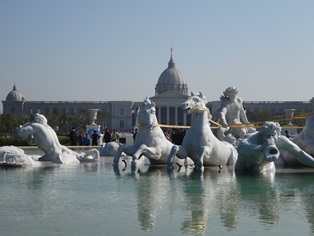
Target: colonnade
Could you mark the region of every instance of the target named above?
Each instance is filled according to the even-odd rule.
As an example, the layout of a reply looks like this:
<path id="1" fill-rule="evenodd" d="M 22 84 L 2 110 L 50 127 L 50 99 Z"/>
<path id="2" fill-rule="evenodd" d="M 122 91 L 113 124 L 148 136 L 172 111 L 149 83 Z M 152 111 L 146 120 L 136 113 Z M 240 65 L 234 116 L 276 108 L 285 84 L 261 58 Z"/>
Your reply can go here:
<path id="1" fill-rule="evenodd" d="M 184 111 L 183 112 L 180 106 L 157 106 L 156 109 L 156 114 L 159 124 L 176 125 L 181 125 L 183 126 L 190 125 L 190 117 L 189 115 L 187 116 Z"/>

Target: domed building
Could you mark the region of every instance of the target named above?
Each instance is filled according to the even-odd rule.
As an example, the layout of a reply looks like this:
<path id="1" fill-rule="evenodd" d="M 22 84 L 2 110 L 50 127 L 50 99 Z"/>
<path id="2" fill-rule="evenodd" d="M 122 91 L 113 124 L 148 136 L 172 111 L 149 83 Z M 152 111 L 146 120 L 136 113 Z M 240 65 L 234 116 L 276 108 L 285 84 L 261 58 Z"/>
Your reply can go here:
<path id="1" fill-rule="evenodd" d="M 14 83 L 13 90 L 9 92 L 7 96 L 5 101 L 3 101 L 3 113 L 6 114 L 15 114 L 22 115 L 23 113 L 24 108 L 25 100 L 24 96 L 18 91 L 15 84 Z"/>
<path id="2" fill-rule="evenodd" d="M 46 116 L 51 115 L 56 108 L 60 113 L 69 116 L 75 115 L 82 109 L 97 109 L 108 114 L 109 118 L 101 123 L 102 128 L 108 127 L 109 129 L 124 130 L 128 130 L 133 129 L 136 124 L 136 116 L 138 108 L 143 104 L 144 96 L 142 101 L 26 101 L 23 95 L 17 89 L 14 83 L 13 90 L 8 93 L 5 101 L 2 101 L 3 107 L 3 114 L 30 115 L 36 113 L 40 113 Z M 170 59 L 168 63 L 168 67 L 160 74 L 155 89 L 155 96 L 149 98 L 156 104 L 156 115 L 159 123 L 166 125 L 191 125 L 191 116 L 184 113 L 181 108 L 181 104 L 188 99 L 188 86 L 181 72 L 176 67 L 173 58 L 173 54 L 171 49 Z M 267 109 L 278 116 L 283 114 L 284 109 L 290 108 L 296 109 L 299 113 L 305 113 L 309 109 L 310 102 L 293 102 L 244 102 L 242 103 L 247 111 L 256 112 L 261 112 Z M 208 106 L 212 112 L 216 111 L 220 106 L 220 100 L 209 102 Z"/>
<path id="3" fill-rule="evenodd" d="M 170 60 L 168 63 L 168 67 L 167 69 L 163 71 L 158 80 L 155 90 L 155 95 L 158 95 L 168 91 L 175 91 L 184 94 L 184 95 L 188 95 L 188 87 L 183 76 L 179 70 L 175 67 L 175 65 L 174 61 L 172 57 L 172 52 L 171 55 Z"/>
<path id="4" fill-rule="evenodd" d="M 158 81 L 155 88 L 155 96 L 149 98 L 156 104 L 156 113 L 159 124 L 178 125 L 183 125 L 190 124 L 190 116 L 186 116 L 181 108 L 181 104 L 187 100 L 188 96 L 188 87 L 186 82 L 182 74 L 175 66 L 171 48 L 171 54 L 170 59 L 168 63 L 168 67 L 163 71 L 159 77 Z"/>

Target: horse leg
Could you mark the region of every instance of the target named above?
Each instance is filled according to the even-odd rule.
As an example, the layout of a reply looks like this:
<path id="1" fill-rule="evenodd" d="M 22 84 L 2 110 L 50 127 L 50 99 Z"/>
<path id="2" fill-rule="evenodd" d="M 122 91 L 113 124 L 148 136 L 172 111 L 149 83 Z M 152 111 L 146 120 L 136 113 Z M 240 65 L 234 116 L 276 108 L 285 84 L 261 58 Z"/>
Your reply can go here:
<path id="1" fill-rule="evenodd" d="M 167 162 L 168 169 L 173 169 L 173 165 L 174 157 L 176 157 L 180 159 L 186 159 L 187 157 L 187 151 L 185 147 L 184 146 L 180 146 L 180 147 L 176 145 L 172 145 L 174 146 L 172 147 L 170 153 L 168 157 Z"/>
<path id="2" fill-rule="evenodd" d="M 204 162 L 204 158 L 206 154 L 209 158 L 210 156 L 210 154 L 212 150 L 213 149 L 207 146 L 202 146 L 201 148 L 200 146 L 200 150 L 199 154 L 200 152 L 197 162 L 197 167 L 199 170 L 203 170 L 204 168 L 203 164 Z"/>
<path id="3" fill-rule="evenodd" d="M 179 150 L 179 146 L 175 145 L 173 145 L 169 154 L 168 157 L 167 161 L 167 165 L 168 169 L 173 169 L 173 161 L 176 154 Z"/>
<path id="4" fill-rule="evenodd" d="M 114 157 L 113 164 L 114 165 L 118 166 L 119 164 L 118 165 L 122 152 L 124 152 L 128 155 L 133 155 L 133 153 L 135 153 L 137 149 L 137 146 L 136 145 L 128 146 L 124 144 L 119 146 L 117 151 Z"/>
<path id="5" fill-rule="evenodd" d="M 144 144 L 140 145 L 140 146 L 132 156 L 132 162 L 134 163 L 138 162 L 137 161 L 142 155 L 144 153 L 148 150 L 148 147 Z"/>

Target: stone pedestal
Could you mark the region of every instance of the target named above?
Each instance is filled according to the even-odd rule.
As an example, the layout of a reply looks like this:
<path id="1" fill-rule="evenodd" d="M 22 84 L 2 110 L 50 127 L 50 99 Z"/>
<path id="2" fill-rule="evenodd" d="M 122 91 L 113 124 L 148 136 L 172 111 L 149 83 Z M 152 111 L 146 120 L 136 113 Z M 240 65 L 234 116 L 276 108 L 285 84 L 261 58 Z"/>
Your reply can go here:
<path id="1" fill-rule="evenodd" d="M 88 133 L 88 131 L 92 129 L 95 130 L 100 131 L 100 125 L 97 125 L 95 122 L 95 121 L 97 118 L 97 113 L 99 109 L 88 109 L 89 114 L 90 124 L 86 125 L 86 133 Z M 103 138 L 101 134 L 99 135 L 101 136 L 98 141 L 98 145 L 101 145 L 103 140 Z M 92 142 L 90 138 L 91 144 Z"/>

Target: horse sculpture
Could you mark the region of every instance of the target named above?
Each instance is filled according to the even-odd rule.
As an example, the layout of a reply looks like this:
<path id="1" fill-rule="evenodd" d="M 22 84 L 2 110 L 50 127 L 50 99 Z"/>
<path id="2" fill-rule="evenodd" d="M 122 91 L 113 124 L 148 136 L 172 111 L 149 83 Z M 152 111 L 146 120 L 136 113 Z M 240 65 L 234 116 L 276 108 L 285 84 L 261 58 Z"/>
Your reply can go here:
<path id="1" fill-rule="evenodd" d="M 156 116 L 156 112 L 155 105 L 148 97 L 143 102 L 138 115 L 139 130 L 136 136 L 135 143 L 134 145 L 129 145 L 125 144 L 120 146 L 114 158 L 113 165 L 118 165 L 121 155 L 124 151 L 125 155 L 132 156 L 132 162 L 136 163 L 139 158 L 144 155 L 150 160 L 151 165 L 163 164 L 167 164 L 167 158 L 170 153 L 171 149 L 173 145 L 170 141 L 166 139 L 164 133 L 158 124 Z"/>
<path id="2" fill-rule="evenodd" d="M 237 152 L 233 145 L 227 142 L 218 140 L 212 132 L 208 120 L 208 108 L 206 108 L 206 100 L 202 93 L 196 94 L 192 93 L 188 100 L 182 104 L 182 109 L 187 113 L 192 115 L 191 119 L 192 123 L 190 128 L 187 131 L 185 135 L 181 146 L 174 145 L 168 158 L 168 167 L 173 169 L 173 161 L 175 156 L 181 159 L 190 158 L 196 163 L 198 168 L 201 169 L 205 166 L 211 166 L 234 165 L 237 159 Z"/>

